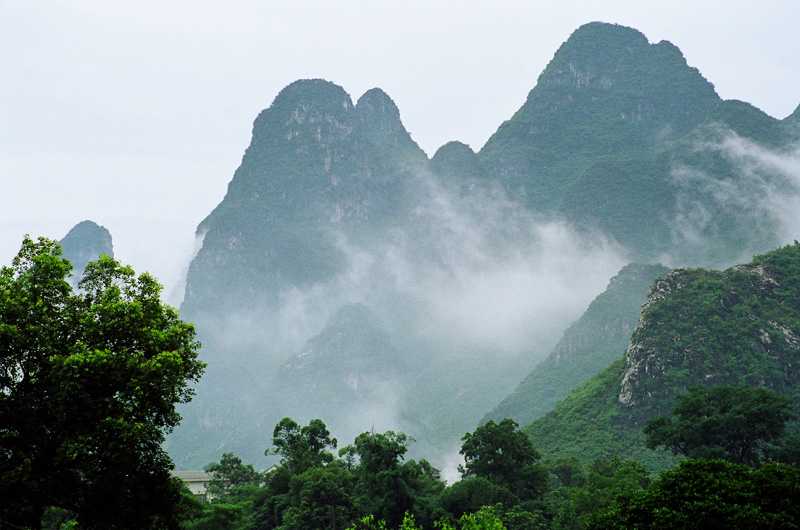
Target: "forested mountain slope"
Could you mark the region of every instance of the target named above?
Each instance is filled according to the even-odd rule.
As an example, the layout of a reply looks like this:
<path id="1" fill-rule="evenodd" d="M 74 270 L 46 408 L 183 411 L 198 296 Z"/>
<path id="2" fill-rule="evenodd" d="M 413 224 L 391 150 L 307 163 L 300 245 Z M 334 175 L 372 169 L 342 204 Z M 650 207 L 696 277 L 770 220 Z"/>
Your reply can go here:
<path id="1" fill-rule="evenodd" d="M 568 328 L 554 349 L 519 385 L 514 391 L 483 418 L 482 423 L 492 420 L 498 422 L 504 418 L 510 418 L 522 425 L 532 422 L 551 410 L 555 404 L 617 359 L 626 348 L 638 320 L 649 289 L 655 279 L 668 272 L 668 268 L 658 265 L 630 264 L 623 268 L 610 282 L 606 290 L 593 300 L 584 314 Z"/>
<path id="2" fill-rule="evenodd" d="M 754 212 L 755 207 L 745 198 L 746 208 L 735 208 L 719 188 L 735 186 L 750 198 L 758 186 L 794 184 L 772 168 L 757 167 L 755 176 L 739 160 L 741 151 L 729 142 L 733 138 L 742 144 L 778 150 L 790 149 L 799 137 L 791 127 L 743 102 L 720 100 L 712 84 L 688 64 L 678 48 L 665 40 L 653 45 L 636 29 L 601 23 L 590 23 L 576 30 L 558 50 L 521 109 L 499 128 L 477 155 L 486 172 L 510 194 L 536 211 L 553 212 L 580 225 L 603 229 L 628 248 L 635 259 L 645 262 L 668 261 L 685 265 L 718 267 L 730 265 L 783 242 L 775 235 L 780 221 L 774 212 Z"/>
<path id="3" fill-rule="evenodd" d="M 664 463 L 665 455 L 646 450 L 641 429 L 652 416 L 669 414 L 677 396 L 693 385 L 746 385 L 763 387 L 792 398 L 797 409 L 800 400 L 800 244 L 795 243 L 754 258 L 750 263 L 719 271 L 700 269 L 677 269 L 657 280 L 650 291 L 639 322 L 623 360 L 616 361 L 557 405 L 552 411 L 524 428 L 543 453 L 554 457 L 574 455 L 587 459 L 615 454 L 640 459 L 655 467 Z"/>

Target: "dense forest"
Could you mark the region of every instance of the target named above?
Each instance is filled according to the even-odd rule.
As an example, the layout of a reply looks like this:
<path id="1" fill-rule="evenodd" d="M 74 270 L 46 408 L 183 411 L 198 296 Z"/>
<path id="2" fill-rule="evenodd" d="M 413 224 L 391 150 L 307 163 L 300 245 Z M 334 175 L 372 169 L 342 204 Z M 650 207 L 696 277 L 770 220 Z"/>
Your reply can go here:
<path id="1" fill-rule="evenodd" d="M 641 462 L 615 457 L 584 462 L 575 456 L 545 461 L 513 420 L 490 421 L 463 437 L 461 480 L 447 486 L 427 460 L 403 460 L 410 438 L 401 433 L 364 432 L 334 455 L 337 444 L 319 419 L 302 427 L 287 417 L 275 427 L 272 451 L 281 456 L 280 464 L 261 474 L 229 452 L 205 469 L 214 476 L 209 485 L 210 502 L 203 504 L 185 492 L 185 529 L 323 529 L 348 528 L 370 530 L 402 528 L 490 529 L 683 528 L 689 523 L 702 527 L 795 528 L 800 522 L 800 499 L 798 438 L 780 444 L 791 403 L 762 390 L 762 395 L 748 387 L 715 387 L 733 391 L 714 416 L 706 414 L 707 395 L 683 405 L 675 422 L 680 447 L 687 443 L 712 459 L 694 458 L 683 460 L 673 469 L 652 476 Z M 741 433 L 753 441 L 751 458 L 739 458 L 741 446 L 730 452 L 722 450 Z M 661 437 L 666 418 L 653 424 L 651 445 L 672 444 L 676 438 Z M 711 444 L 702 436 L 710 421 L 715 421 L 720 438 Z M 765 430 L 736 420 L 744 410 L 746 422 L 774 420 Z M 704 425 L 679 425 L 692 420 L 692 413 L 703 416 Z M 765 452 L 764 465 L 755 456 Z"/>

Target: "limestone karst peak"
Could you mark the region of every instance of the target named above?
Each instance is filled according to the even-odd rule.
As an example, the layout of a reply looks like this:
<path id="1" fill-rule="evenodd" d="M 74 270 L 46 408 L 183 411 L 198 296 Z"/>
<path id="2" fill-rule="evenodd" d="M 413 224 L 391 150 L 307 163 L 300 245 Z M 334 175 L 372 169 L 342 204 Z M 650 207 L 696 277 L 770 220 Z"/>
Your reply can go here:
<path id="1" fill-rule="evenodd" d="M 89 220 L 84 220 L 76 225 L 59 241 L 63 254 L 73 265 L 73 274 L 79 278 L 88 262 L 96 260 L 102 253 L 114 257 L 111 233 L 107 229 Z"/>

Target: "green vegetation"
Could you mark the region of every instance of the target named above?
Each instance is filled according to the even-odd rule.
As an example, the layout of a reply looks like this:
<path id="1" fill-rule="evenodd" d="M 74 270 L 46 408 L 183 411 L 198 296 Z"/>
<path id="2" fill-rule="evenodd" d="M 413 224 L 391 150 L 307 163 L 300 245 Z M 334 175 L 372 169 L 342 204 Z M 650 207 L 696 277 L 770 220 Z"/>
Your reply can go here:
<path id="1" fill-rule="evenodd" d="M 586 527 L 591 530 L 624 529 L 632 528 L 654 530 L 692 528 L 732 528 L 791 529 L 800 527 L 800 470 L 785 465 L 771 464 L 756 470 L 718 460 L 688 460 L 680 463 L 676 469 L 665 472 L 644 491 L 620 496 L 614 507 L 591 516 Z"/>
<path id="2" fill-rule="evenodd" d="M 522 429 L 546 458 L 559 459 L 574 457 L 586 460 L 611 458 L 617 456 L 641 461 L 652 472 L 670 467 L 678 461 L 665 451 L 649 451 L 645 445 L 645 437 L 639 429 L 629 427 L 625 422 L 618 404 L 619 387 L 625 362 L 621 359 L 613 363 L 599 374 L 577 389 L 556 405 L 552 411 Z"/>
<path id="3" fill-rule="evenodd" d="M 173 463 L 161 447 L 165 434 L 181 420 L 174 407 L 191 399 L 190 383 L 199 379 L 204 365 L 196 359 L 199 345 L 194 339 L 194 328 L 178 318 L 176 310 L 160 303 L 161 286 L 146 273 L 136 277 L 133 271 L 105 255 L 88 265 L 76 292 L 67 281 L 71 266 L 55 242 L 42 238 L 36 241 L 26 238 L 11 266 L 0 269 L 0 461 L 3 523 L 11 527 L 40 528 L 45 511 L 53 507 L 76 518 L 81 528 L 126 529 L 177 528 L 180 485 L 169 476 Z"/>
<path id="4" fill-rule="evenodd" d="M 463 443 L 460 453 L 464 456 L 465 464 L 460 470 L 464 477 L 482 477 L 492 483 L 505 487 L 526 497 L 534 498 L 541 495 L 545 487 L 547 474 L 543 467 L 535 463 L 540 457 L 527 436 L 519 430 L 516 421 L 505 419 L 496 425 L 492 420 L 477 428 L 474 433 L 467 433 L 462 439 Z"/>
<path id="5" fill-rule="evenodd" d="M 708 389 L 698 386 L 689 389 L 687 394 L 679 395 L 673 411 L 674 419 L 662 416 L 651 419 L 643 431 L 647 438 L 647 446 L 653 448 L 664 445 L 674 453 L 691 458 L 721 459 L 733 463 L 757 465 L 761 462 L 762 452 L 768 444 L 778 442 L 783 435 L 787 420 L 797 418 L 791 412 L 792 400 L 784 396 L 778 396 L 762 388 L 719 386 Z"/>
<path id="6" fill-rule="evenodd" d="M 216 492 L 209 503 L 189 511 L 183 526 L 188 530 L 211 528 L 266 530 L 270 529 L 351 528 L 355 530 L 402 529 L 578 529 L 590 514 L 600 509 L 611 507 L 619 493 L 642 490 L 650 482 L 642 464 L 617 458 L 592 461 L 586 468 L 576 459 L 541 463 L 537 452 L 512 420 L 489 423 L 464 436 L 461 453 L 466 457 L 461 479 L 450 486 L 441 481 L 438 471 L 425 460 L 403 462 L 410 438 L 402 433 L 363 432 L 353 443 L 340 450 L 338 459 L 329 451 L 337 445 L 329 436 L 324 423 L 317 419 L 302 427 L 288 417 L 276 425 L 272 451 L 282 455 L 281 464 L 256 478 L 234 455 L 225 455 L 220 463 L 207 466 L 214 474 L 212 485 L 233 483 L 232 477 L 250 477 L 245 483 Z"/>
<path id="7" fill-rule="evenodd" d="M 655 279 L 668 272 L 668 268 L 658 265 L 629 264 L 624 267 L 610 281 L 605 291 L 592 301 L 584 314 L 564 332 L 563 336 L 552 352 L 518 385 L 514 392 L 483 417 L 483 421 L 511 418 L 523 425 L 527 425 L 553 409 L 557 402 L 567 397 L 572 390 L 579 387 L 614 361 L 618 359 L 629 343 L 631 333 L 636 327 L 647 292 Z"/>
<path id="8" fill-rule="evenodd" d="M 658 280 L 653 288 L 625 357 L 612 364 L 562 401 L 549 413 L 523 428 L 545 458 L 606 458 L 617 455 L 642 461 L 652 472 L 675 465 L 675 457 L 665 450 L 648 451 L 642 429 L 650 418 L 670 413 L 678 397 L 696 384 L 705 387 L 744 385 L 768 389 L 797 406 L 800 352 L 800 306 L 797 301 L 800 287 L 800 244 L 795 243 L 754 258 L 751 264 L 737 266 L 722 272 L 699 269 L 676 270 Z M 797 434 L 797 422 L 789 422 L 787 430 L 788 435 Z"/>
<path id="9" fill-rule="evenodd" d="M 703 347 L 716 342 L 690 325 L 697 319 L 716 326 L 708 311 L 723 320 L 743 318 L 738 333 L 753 333 L 772 358 L 794 363 L 800 277 L 800 243 L 755 258 L 753 262 L 716 275 L 702 270 L 675 271 L 655 282 L 626 359 L 617 361 L 556 405 L 554 410 L 521 431 L 514 420 L 489 421 L 462 437 L 462 479 L 448 486 L 428 460 L 404 460 L 412 439 L 402 432 L 363 432 L 335 455 L 338 442 L 319 418 L 304 426 L 287 417 L 276 424 L 269 453 L 280 456 L 279 465 L 262 474 L 230 452 L 205 468 L 214 476 L 209 486 L 210 502 L 200 503 L 168 477 L 169 461 L 159 447 L 164 431 L 179 421 L 173 405 L 191 397 L 187 384 L 201 375 L 192 329 L 158 301 L 159 286 L 149 275 L 139 276 L 106 256 L 90 264 L 76 294 L 64 280 L 71 267 L 51 240 L 26 241 L 18 258 L 0 274 L 2 351 L 3 520 L 33 528 L 160 528 L 260 530 L 336 529 L 503 529 L 662 528 L 668 513 L 671 521 L 782 528 L 799 526 L 797 473 L 800 437 L 783 438 L 785 422 L 792 420 L 792 398 L 742 386 L 692 387 L 682 396 L 679 386 L 705 374 L 682 370 L 670 376 L 675 366 L 660 359 L 661 372 L 651 368 L 646 388 L 673 392 L 677 419 L 654 418 L 643 432 L 640 420 L 660 407 L 641 401 L 634 367 L 651 361 L 650 343 L 676 345 L 698 351 L 688 338 L 700 336 Z M 686 460 L 655 478 L 652 471 L 675 466 L 676 456 L 646 448 L 660 445 L 690 458 L 719 457 L 756 466 L 754 470 L 716 460 Z M 793 390 L 790 379 L 781 387 L 767 378 L 764 386 Z M 666 305 L 680 317 L 676 324 L 663 309 Z M 655 324 L 661 333 L 679 334 L 670 340 L 652 329 Z M 764 331 L 765 322 L 781 333 Z"/>
<path id="10" fill-rule="evenodd" d="M 321 420 L 314 420 L 305 428 L 286 418 L 274 430 L 283 433 L 288 425 L 298 437 L 273 438 L 281 455 L 304 455 L 298 460 L 285 456 L 278 467 L 244 485 L 219 493 L 184 521 L 186 530 L 213 528 L 248 530 L 328 529 L 377 530 L 397 529 L 478 530 L 579 530 L 587 528 L 661 528 L 671 517 L 677 528 L 686 528 L 688 521 L 726 522 L 745 521 L 748 527 L 794 528 L 800 523 L 800 511 L 792 504 L 800 498 L 800 471 L 784 464 L 772 463 L 755 470 L 717 460 L 688 460 L 654 478 L 642 463 L 617 456 L 590 461 L 572 457 L 540 462 L 537 451 L 512 420 L 488 423 L 465 435 L 460 453 L 466 457 L 461 480 L 446 486 L 426 460 L 402 462 L 410 439 L 402 433 L 362 433 L 335 458 L 327 449 L 335 445 Z M 240 476 L 247 469 L 228 454 L 223 460 L 236 465 L 211 465 L 208 469 L 216 469 L 214 481 Z M 308 460 L 310 440 L 321 441 Z M 299 461 L 311 463 L 308 467 L 294 465 Z"/>

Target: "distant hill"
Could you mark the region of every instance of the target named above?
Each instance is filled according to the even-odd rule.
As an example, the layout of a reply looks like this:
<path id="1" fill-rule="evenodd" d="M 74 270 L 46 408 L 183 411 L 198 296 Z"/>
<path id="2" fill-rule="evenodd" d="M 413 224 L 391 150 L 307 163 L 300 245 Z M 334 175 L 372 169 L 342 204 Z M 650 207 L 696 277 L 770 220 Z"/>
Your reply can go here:
<path id="1" fill-rule="evenodd" d="M 73 266 L 73 279 L 75 284 L 79 281 L 87 264 L 91 261 L 95 261 L 102 253 L 114 258 L 112 238 L 107 229 L 89 220 L 85 220 L 74 226 L 59 242 L 64 256 Z"/>
<path id="2" fill-rule="evenodd" d="M 385 430 L 397 424 L 396 411 L 405 391 L 401 375 L 409 371 L 405 358 L 399 354 L 388 333 L 382 328 L 376 315 L 366 305 L 355 303 L 345 305 L 338 309 L 320 333 L 309 339 L 300 351 L 290 357 L 277 372 L 270 386 L 271 402 L 281 404 L 272 408 L 280 411 L 281 416 L 289 416 L 307 421 L 309 414 L 323 419 L 328 423 L 337 427 L 337 434 L 344 440 L 352 439 L 372 426 Z M 277 423 L 281 418 L 275 417 L 268 423 Z"/>
<path id="3" fill-rule="evenodd" d="M 655 279 L 667 273 L 669 269 L 660 265 L 648 265 L 630 264 L 623 268 L 610 282 L 606 290 L 591 303 L 585 313 L 565 331 L 563 336 L 552 352 L 521 382 L 517 388 L 482 419 L 482 423 L 492 420 L 498 422 L 504 418 L 510 418 L 522 425 L 532 422 L 551 410 L 555 404 L 616 360 L 627 347 L 631 334 L 636 326 L 649 289 Z"/>
<path id="4" fill-rule="evenodd" d="M 650 291 L 640 319 L 624 358 L 615 362 L 555 406 L 554 410 L 524 428 L 539 449 L 550 458 L 574 455 L 587 459 L 617 455 L 641 459 L 655 469 L 671 461 L 666 454 L 646 449 L 641 429 L 652 416 L 670 414 L 676 397 L 692 385 L 747 385 L 764 387 L 792 398 L 797 409 L 800 404 L 800 244 L 796 243 L 753 258 L 751 263 L 719 271 L 700 269 L 677 269 L 657 280 Z"/>

